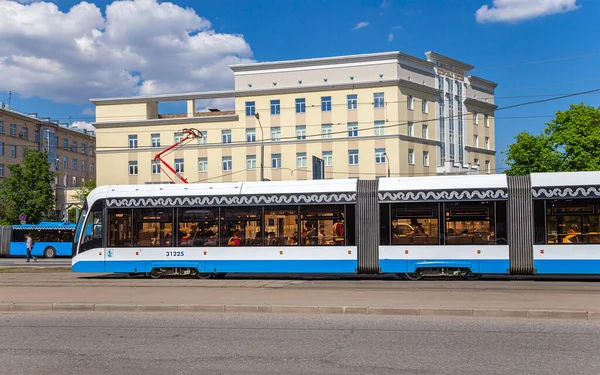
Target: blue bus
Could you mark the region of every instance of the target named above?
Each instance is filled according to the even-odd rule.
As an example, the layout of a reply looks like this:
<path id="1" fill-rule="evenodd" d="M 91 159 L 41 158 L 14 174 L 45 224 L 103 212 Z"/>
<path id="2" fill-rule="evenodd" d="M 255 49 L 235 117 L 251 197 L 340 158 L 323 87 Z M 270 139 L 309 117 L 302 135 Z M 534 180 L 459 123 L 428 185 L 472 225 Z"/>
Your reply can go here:
<path id="1" fill-rule="evenodd" d="M 32 253 L 33 256 L 50 258 L 59 257 L 72 257 L 72 244 L 74 237 L 76 226 L 74 223 L 55 222 L 42 222 L 38 224 L 30 224 L 14 225 L 2 228 L 3 229 L 0 233 L 3 250 L 0 250 L 0 255 L 4 255 L 22 257 L 26 256 L 26 241 L 25 236 L 29 233 L 33 239 L 34 245 Z"/>

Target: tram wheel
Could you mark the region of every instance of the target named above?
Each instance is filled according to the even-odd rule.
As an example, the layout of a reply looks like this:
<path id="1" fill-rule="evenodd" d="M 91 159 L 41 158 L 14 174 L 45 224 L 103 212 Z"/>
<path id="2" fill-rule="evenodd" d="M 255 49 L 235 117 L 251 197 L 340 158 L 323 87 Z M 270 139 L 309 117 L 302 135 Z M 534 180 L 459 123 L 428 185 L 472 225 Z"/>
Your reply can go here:
<path id="1" fill-rule="evenodd" d="M 213 275 L 214 274 L 206 273 L 202 273 L 198 272 L 197 274 L 196 272 L 196 277 L 200 279 L 210 279 Z"/>
<path id="2" fill-rule="evenodd" d="M 404 276 L 407 279 L 413 281 L 415 281 L 423 279 L 423 274 L 418 270 L 413 273 L 405 273 Z"/>
<path id="3" fill-rule="evenodd" d="M 482 274 L 478 273 L 472 273 L 469 269 L 463 276 L 465 280 L 474 281 L 479 280 L 482 276 Z"/>
<path id="4" fill-rule="evenodd" d="M 166 274 L 166 269 L 162 268 L 154 268 L 150 273 L 150 277 L 154 279 L 158 279 L 162 277 Z"/>

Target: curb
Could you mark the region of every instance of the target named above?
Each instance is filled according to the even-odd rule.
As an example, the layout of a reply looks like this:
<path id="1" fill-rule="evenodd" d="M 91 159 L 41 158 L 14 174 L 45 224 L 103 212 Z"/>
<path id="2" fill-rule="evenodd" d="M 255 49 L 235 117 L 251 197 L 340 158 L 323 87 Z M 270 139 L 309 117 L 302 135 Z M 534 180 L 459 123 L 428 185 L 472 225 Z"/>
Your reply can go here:
<path id="1" fill-rule="evenodd" d="M 435 317 L 443 316 L 462 317 L 501 318 L 561 319 L 594 320 L 600 320 L 600 312 L 595 311 L 577 310 L 518 309 L 468 309 L 446 308 L 397 308 L 375 307 L 333 306 L 259 305 L 225 305 L 163 304 L 134 304 L 86 303 L 0 303 L 0 312 L 19 311 L 24 312 L 59 311 L 88 312 L 223 312 L 270 313 L 326 314 L 357 315 L 417 316 Z"/>

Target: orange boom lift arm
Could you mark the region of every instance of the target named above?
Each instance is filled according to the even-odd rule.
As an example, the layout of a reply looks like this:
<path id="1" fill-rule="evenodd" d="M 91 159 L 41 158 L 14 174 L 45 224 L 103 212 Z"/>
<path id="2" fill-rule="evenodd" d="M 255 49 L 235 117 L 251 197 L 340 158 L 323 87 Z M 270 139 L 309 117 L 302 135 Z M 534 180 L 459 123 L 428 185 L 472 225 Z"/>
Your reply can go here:
<path id="1" fill-rule="evenodd" d="M 203 138 L 202 134 L 199 130 L 192 128 L 188 129 L 183 129 L 183 133 L 184 137 L 178 142 L 158 153 L 154 156 L 153 161 L 165 167 L 172 173 L 180 179 L 183 183 L 187 184 L 188 182 L 186 178 L 184 177 L 165 161 L 162 159 L 168 154 L 183 146 L 193 139 Z M 175 183 L 174 179 L 161 167 L 161 169 L 170 180 Z"/>

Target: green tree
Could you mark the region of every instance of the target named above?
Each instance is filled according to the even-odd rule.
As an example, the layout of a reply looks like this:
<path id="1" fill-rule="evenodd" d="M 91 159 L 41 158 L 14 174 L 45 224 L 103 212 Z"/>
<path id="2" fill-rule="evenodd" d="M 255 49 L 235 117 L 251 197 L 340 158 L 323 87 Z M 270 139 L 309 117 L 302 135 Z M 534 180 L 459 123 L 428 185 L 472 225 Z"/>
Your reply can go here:
<path id="1" fill-rule="evenodd" d="M 54 192 L 52 186 L 55 177 L 54 173 L 50 171 L 50 163 L 48 159 L 48 154 L 33 150 L 29 150 L 22 164 L 9 165 L 10 176 L 5 179 L 0 186 L 0 203 L 2 206 L 2 221 L 6 223 L 18 223 L 20 213 L 25 214 L 29 223 L 38 223 L 46 218 L 54 219 L 55 201 Z"/>
<path id="2" fill-rule="evenodd" d="M 93 180 L 87 180 L 81 187 L 77 190 L 73 196 L 73 198 L 78 200 L 81 199 L 85 199 L 90 193 L 90 192 L 96 188 L 96 182 Z"/>
<path id="3" fill-rule="evenodd" d="M 600 108 L 596 108 L 582 104 L 572 105 L 565 111 L 558 111 L 554 119 L 546 124 L 546 128 L 538 135 L 532 135 L 526 132 L 519 133 L 516 137 L 516 142 L 510 145 L 505 153 L 507 166 L 511 167 L 504 173 L 511 175 L 523 175 L 535 172 L 570 171 L 583 171 L 600 170 Z"/>

